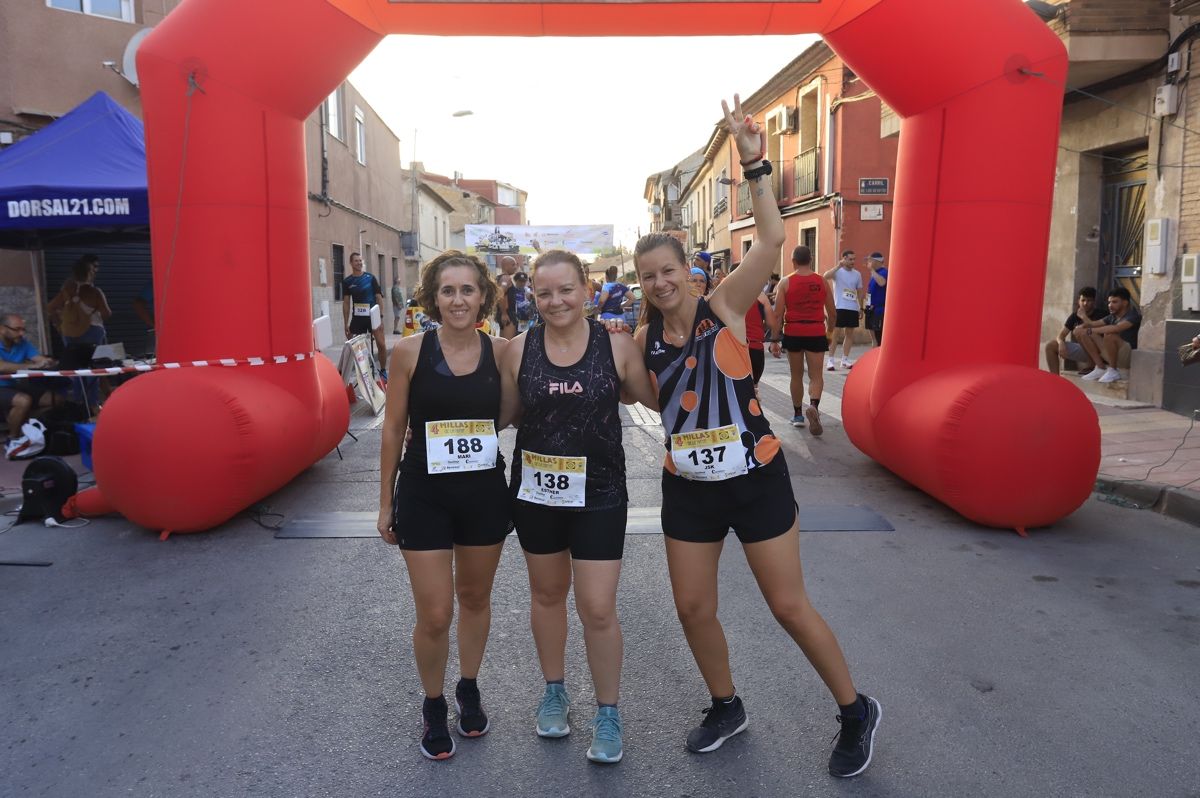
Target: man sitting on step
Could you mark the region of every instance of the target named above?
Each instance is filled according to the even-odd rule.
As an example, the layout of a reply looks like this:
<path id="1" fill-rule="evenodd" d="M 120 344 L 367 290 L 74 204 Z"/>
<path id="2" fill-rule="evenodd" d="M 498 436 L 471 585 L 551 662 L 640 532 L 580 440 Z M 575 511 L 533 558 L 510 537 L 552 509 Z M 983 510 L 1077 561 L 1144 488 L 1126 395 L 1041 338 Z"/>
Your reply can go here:
<path id="1" fill-rule="evenodd" d="M 1045 357 L 1048 370 L 1054 374 L 1059 374 L 1062 360 L 1073 361 L 1079 369 L 1079 373 L 1083 374 L 1092 370 L 1096 364 L 1077 340 L 1084 329 L 1080 326 L 1085 321 L 1099 321 L 1107 315 L 1107 309 L 1096 307 L 1097 292 L 1095 288 L 1090 286 L 1080 289 L 1076 309 L 1067 317 L 1057 337 L 1045 344 Z"/>
<path id="2" fill-rule="evenodd" d="M 1109 291 L 1108 298 L 1109 315 L 1098 321 L 1087 320 L 1076 329 L 1076 337 L 1096 365 L 1095 369 L 1082 376 L 1084 380 L 1112 383 L 1122 378 L 1117 365 L 1133 349 L 1137 348 L 1137 338 L 1142 316 L 1133 305 L 1129 291 L 1122 286 Z"/>

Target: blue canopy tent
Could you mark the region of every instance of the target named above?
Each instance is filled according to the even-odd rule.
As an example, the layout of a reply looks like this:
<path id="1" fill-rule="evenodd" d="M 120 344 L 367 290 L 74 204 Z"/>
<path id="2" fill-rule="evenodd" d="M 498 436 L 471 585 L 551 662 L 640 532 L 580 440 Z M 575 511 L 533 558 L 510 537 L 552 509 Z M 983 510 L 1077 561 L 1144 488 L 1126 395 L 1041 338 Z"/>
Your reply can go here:
<path id="1" fill-rule="evenodd" d="M 82 104 L 38 132 L 0 152 L 0 249 L 43 249 L 134 240 L 149 241 L 149 220 L 143 123 L 102 92 L 97 92 Z"/>

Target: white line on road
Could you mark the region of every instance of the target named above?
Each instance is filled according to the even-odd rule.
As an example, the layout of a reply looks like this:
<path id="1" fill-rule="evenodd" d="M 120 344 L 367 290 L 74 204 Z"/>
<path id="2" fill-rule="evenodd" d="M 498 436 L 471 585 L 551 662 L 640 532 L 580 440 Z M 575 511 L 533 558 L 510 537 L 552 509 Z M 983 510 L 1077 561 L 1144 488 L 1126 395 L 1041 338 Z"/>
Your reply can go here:
<path id="1" fill-rule="evenodd" d="M 825 386 L 821 400 L 820 413 L 831 416 L 841 422 L 841 391 L 845 380 L 833 380 L 827 372 Z M 761 381 L 790 396 L 790 376 L 786 370 L 780 372 L 769 372 L 763 374 Z"/>

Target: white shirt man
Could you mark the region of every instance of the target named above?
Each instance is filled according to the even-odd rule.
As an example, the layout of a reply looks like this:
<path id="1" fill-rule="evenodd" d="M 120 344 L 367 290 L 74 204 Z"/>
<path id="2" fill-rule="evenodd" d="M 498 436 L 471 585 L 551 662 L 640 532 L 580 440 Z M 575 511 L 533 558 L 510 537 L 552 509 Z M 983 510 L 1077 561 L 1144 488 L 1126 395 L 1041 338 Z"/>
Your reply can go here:
<path id="1" fill-rule="evenodd" d="M 834 359 L 838 344 L 838 334 L 842 336 L 842 353 L 840 364 L 842 368 L 852 368 L 853 362 L 849 357 L 853 335 L 853 330 L 859 328 L 865 296 L 864 297 L 862 274 L 854 267 L 855 255 L 854 250 L 845 250 L 838 265 L 822 274 L 822 278 L 832 283 L 832 291 L 836 312 L 836 321 L 826 361 L 826 370 L 835 370 Z"/>

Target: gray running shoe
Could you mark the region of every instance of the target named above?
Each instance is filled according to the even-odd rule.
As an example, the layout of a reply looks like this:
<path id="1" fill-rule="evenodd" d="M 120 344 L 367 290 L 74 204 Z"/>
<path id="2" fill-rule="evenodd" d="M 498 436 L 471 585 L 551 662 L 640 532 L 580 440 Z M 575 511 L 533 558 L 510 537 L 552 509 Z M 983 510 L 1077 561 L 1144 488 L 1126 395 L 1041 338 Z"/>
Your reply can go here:
<path id="1" fill-rule="evenodd" d="M 823 426 L 820 420 L 819 411 L 811 405 L 805 409 L 805 413 L 809 422 L 809 428 L 812 435 L 819 436 L 823 434 Z"/>
<path id="2" fill-rule="evenodd" d="M 592 723 L 592 742 L 586 754 L 588 760 L 599 763 L 616 763 L 620 761 L 623 755 L 622 726 L 619 712 L 617 707 L 609 706 L 598 707 L 597 713 Z"/>
<path id="3" fill-rule="evenodd" d="M 545 692 L 537 712 L 537 724 L 536 731 L 539 736 L 555 738 L 567 736 L 570 732 L 570 728 L 568 720 L 570 701 L 565 687 L 561 684 L 550 683 L 546 685 Z"/>

